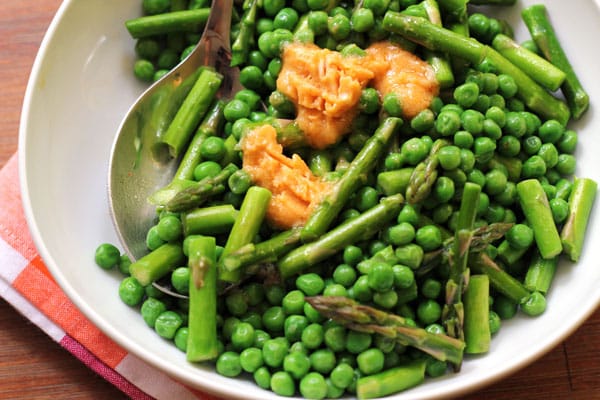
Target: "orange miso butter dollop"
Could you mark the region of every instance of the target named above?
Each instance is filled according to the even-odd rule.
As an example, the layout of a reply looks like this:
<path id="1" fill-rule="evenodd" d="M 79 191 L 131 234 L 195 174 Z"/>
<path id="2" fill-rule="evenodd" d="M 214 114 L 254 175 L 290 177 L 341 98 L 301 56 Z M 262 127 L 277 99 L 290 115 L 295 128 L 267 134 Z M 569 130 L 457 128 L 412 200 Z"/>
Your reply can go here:
<path id="1" fill-rule="evenodd" d="M 350 131 L 352 122 L 359 112 L 359 101 L 363 89 L 370 85 L 378 91 L 381 99 L 388 93 L 395 93 L 400 100 L 404 118 L 411 118 L 430 105 L 440 90 L 434 72 L 428 64 L 415 55 L 389 42 L 379 42 L 368 47 L 364 55 L 343 55 L 338 52 L 320 48 L 314 44 L 292 43 L 285 46 L 282 55 L 282 67 L 277 80 L 277 89 L 285 95 L 294 103 L 296 110 L 296 123 L 304 134 L 309 145 L 317 149 L 323 149 L 337 142 Z M 312 211 L 332 188 L 332 184 L 312 174 L 305 162 L 295 153 L 291 158 L 283 155 L 283 148 L 277 141 L 276 129 L 269 125 L 260 125 L 247 131 L 240 142 L 243 155 L 243 168 L 250 174 L 254 183 L 271 190 L 272 196 L 267 213 L 267 220 L 276 227 L 286 229 L 304 225 Z"/>
<path id="2" fill-rule="evenodd" d="M 308 218 L 312 210 L 320 201 L 323 195 L 330 191 L 331 184 L 315 176 L 299 155 L 295 154 L 290 158 L 283 154 L 283 147 L 278 143 L 276 138 L 277 132 L 273 126 L 264 124 L 247 131 L 242 138 L 241 143 L 243 158 L 243 169 L 249 173 L 254 183 L 271 191 L 272 195 L 267 211 L 266 217 L 271 224 L 279 228 L 285 229 L 303 225 Z"/>

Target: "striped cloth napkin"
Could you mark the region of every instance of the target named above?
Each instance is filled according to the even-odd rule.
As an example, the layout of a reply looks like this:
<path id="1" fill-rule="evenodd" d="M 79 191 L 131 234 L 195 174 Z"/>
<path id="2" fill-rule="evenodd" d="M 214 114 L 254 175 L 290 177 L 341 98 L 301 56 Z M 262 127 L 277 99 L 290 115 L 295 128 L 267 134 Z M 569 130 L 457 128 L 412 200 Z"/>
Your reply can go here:
<path id="1" fill-rule="evenodd" d="M 17 157 L 15 153 L 0 172 L 0 253 L 0 294 L 3 298 L 48 335 L 94 371 L 133 399 L 184 399 L 218 400 L 214 397 L 194 390 L 176 381 L 122 348 L 105 335 L 84 316 L 70 301 L 54 280 L 37 251 L 28 230 L 22 207 L 19 185 Z"/>

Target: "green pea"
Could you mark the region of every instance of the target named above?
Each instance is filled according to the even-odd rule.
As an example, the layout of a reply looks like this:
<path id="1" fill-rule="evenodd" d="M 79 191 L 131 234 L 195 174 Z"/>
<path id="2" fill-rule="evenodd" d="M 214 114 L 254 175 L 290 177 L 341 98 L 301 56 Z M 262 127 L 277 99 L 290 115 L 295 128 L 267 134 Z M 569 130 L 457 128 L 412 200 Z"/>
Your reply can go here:
<path id="1" fill-rule="evenodd" d="M 521 149 L 521 141 L 515 137 L 510 135 L 507 135 L 500 138 L 498 142 L 498 153 L 505 157 L 516 157 L 520 153 Z"/>
<path id="2" fill-rule="evenodd" d="M 299 16 L 297 11 L 293 8 L 289 7 L 284 7 L 274 16 L 273 21 L 273 25 L 274 29 L 286 29 L 292 31 L 296 26 L 299 20 Z"/>
<path id="3" fill-rule="evenodd" d="M 171 215 L 165 217 L 160 219 L 156 226 L 156 230 L 159 237 L 165 242 L 169 242 L 180 239 L 183 234 L 183 227 L 181 221 L 178 217 Z"/>
<path id="4" fill-rule="evenodd" d="M 335 283 L 331 283 L 326 286 L 323 292 L 323 296 L 337 296 L 346 297 L 348 294 L 346 287 L 340 284 Z"/>
<path id="5" fill-rule="evenodd" d="M 323 326 L 317 323 L 314 323 L 307 326 L 303 331 L 301 335 L 301 339 L 305 346 L 309 349 L 315 349 L 319 347 L 322 343 L 324 339 Z"/>
<path id="6" fill-rule="evenodd" d="M 425 325 L 431 324 L 439 320 L 441 316 L 442 311 L 441 307 L 438 302 L 432 299 L 427 299 L 420 302 L 417 307 L 417 316 L 420 321 Z"/>
<path id="7" fill-rule="evenodd" d="M 330 3 L 329 0 L 307 0 L 307 4 L 310 10 L 323 10 L 328 7 Z"/>
<path id="8" fill-rule="evenodd" d="M 379 195 L 378 191 L 374 188 L 370 186 L 365 186 L 357 191 L 355 199 L 354 204 L 357 209 L 361 212 L 365 211 L 373 207 L 378 204 L 379 200 Z"/>
<path id="9" fill-rule="evenodd" d="M 538 153 L 540 148 L 541 148 L 542 143 L 541 139 L 537 136 L 528 136 L 523 142 L 523 148 L 524 152 L 528 155 L 533 155 Z"/>
<path id="10" fill-rule="evenodd" d="M 267 340 L 271 339 L 271 337 L 268 333 L 261 329 L 255 329 L 254 341 L 253 346 L 258 348 L 261 349 L 263 348 L 264 344 Z"/>
<path id="11" fill-rule="evenodd" d="M 399 297 L 397 292 L 391 289 L 386 291 L 380 292 L 375 292 L 373 295 L 373 302 L 380 307 L 386 309 L 392 309 L 397 305 Z"/>
<path id="12" fill-rule="evenodd" d="M 372 300 L 373 293 L 369 285 L 368 280 L 368 276 L 362 275 L 361 277 L 360 275 L 351 288 L 351 293 L 353 294 L 353 298 L 360 302 L 364 302 Z"/>
<path id="13" fill-rule="evenodd" d="M 489 320 L 490 332 L 492 335 L 498 332 L 501 326 L 501 319 L 498 314 L 495 311 L 491 310 L 489 312 Z"/>
<path id="14" fill-rule="evenodd" d="M 231 341 L 235 349 L 242 350 L 248 348 L 252 346 L 254 342 L 254 337 L 255 329 L 250 323 L 246 322 L 239 322 L 235 327 L 232 333 Z"/>
<path id="15" fill-rule="evenodd" d="M 330 378 L 333 384 L 337 387 L 344 389 L 348 387 L 352 382 L 354 375 L 354 369 L 351 365 L 344 363 L 340 363 L 331 371 Z"/>
<path id="16" fill-rule="evenodd" d="M 334 40 L 339 41 L 346 39 L 349 35 L 352 29 L 352 26 L 349 17 L 343 14 L 337 14 L 332 16 L 328 20 L 328 31 Z"/>
<path id="17" fill-rule="evenodd" d="M 360 353 L 357 357 L 357 361 L 358 367 L 362 373 L 366 375 L 370 375 L 375 374 L 379 372 L 383 369 L 384 365 L 384 353 L 377 348 L 371 348 Z"/>
<path id="18" fill-rule="evenodd" d="M 487 193 L 491 196 L 499 194 L 503 192 L 506 186 L 508 179 L 504 173 L 497 169 L 493 169 L 486 174 L 486 182 L 484 188 Z"/>
<path id="19" fill-rule="evenodd" d="M 353 266 L 363 259 L 363 253 L 362 249 L 358 246 L 353 245 L 349 245 L 344 248 L 343 253 L 343 259 L 344 263 Z"/>
<path id="20" fill-rule="evenodd" d="M 328 392 L 327 384 L 324 377 L 320 374 L 316 372 L 311 372 L 307 374 L 300 380 L 299 387 L 300 394 L 305 398 L 312 399 L 322 399 L 326 397 Z"/>
<path id="21" fill-rule="evenodd" d="M 548 120 L 539 127 L 538 133 L 541 140 L 545 143 L 555 143 L 559 141 L 566 130 L 562 124 L 555 120 Z"/>
<path id="22" fill-rule="evenodd" d="M 440 202 L 444 203 L 450 200 L 454 196 L 455 192 L 455 185 L 453 180 L 445 176 L 441 176 L 436 180 L 433 191 L 436 199 Z"/>
<path id="23" fill-rule="evenodd" d="M 555 168 L 561 175 L 571 175 L 575 172 L 576 162 L 575 157 L 570 154 L 559 154 L 558 161 Z"/>
<path id="24" fill-rule="evenodd" d="M 479 93 L 479 86 L 475 83 L 471 82 L 467 82 L 458 86 L 454 89 L 453 96 L 457 104 L 465 108 L 471 107 L 477 100 Z"/>
<path id="25" fill-rule="evenodd" d="M 541 314 L 545 311 L 546 307 L 546 300 L 543 294 L 537 291 L 532 293 L 525 301 L 520 304 L 522 311 L 528 315 L 532 316 L 536 316 Z"/>
<path id="26" fill-rule="evenodd" d="M 178 267 L 171 272 L 171 283 L 176 292 L 183 294 L 187 294 L 189 291 L 190 271 L 188 267 Z"/>
<path id="27" fill-rule="evenodd" d="M 289 344 L 287 340 L 282 337 L 266 340 L 262 348 L 262 354 L 264 362 L 267 366 L 274 368 L 278 368 L 282 366 L 284 358 L 288 353 L 289 348 Z"/>
<path id="28" fill-rule="evenodd" d="M 194 174 L 194 180 L 199 181 L 205 178 L 209 177 L 213 177 L 217 175 L 221 170 L 221 166 L 217 162 L 213 161 L 203 161 L 197 165 L 194 169 L 193 176 Z"/>
<path id="29" fill-rule="evenodd" d="M 411 120 L 410 124 L 412 129 L 419 133 L 423 133 L 431 129 L 435 126 L 435 116 L 434 112 L 430 109 L 425 109 L 420 112 L 414 117 Z"/>
<path id="30" fill-rule="evenodd" d="M 264 366 L 261 366 L 263 367 L 259 367 L 255 372 L 254 370 L 253 377 L 254 381 L 257 385 L 263 389 L 270 389 L 271 385 L 271 374 L 268 368 Z"/>
<path id="31" fill-rule="evenodd" d="M 232 193 L 240 195 L 246 193 L 253 183 L 252 178 L 249 173 L 242 169 L 237 169 L 228 179 L 228 186 Z"/>
<path id="32" fill-rule="evenodd" d="M 445 146 L 440 149 L 438 153 L 438 157 L 440 165 L 444 170 L 451 170 L 457 168 L 460 164 L 461 160 L 460 155 L 460 149 L 456 146 L 451 145 L 449 146 Z"/>
<path id="33" fill-rule="evenodd" d="M 402 117 L 402 105 L 400 100 L 396 93 L 389 93 L 384 96 L 382 104 L 383 109 L 389 116 L 396 117 Z"/>
<path id="34" fill-rule="evenodd" d="M 265 364 L 262 357 L 262 353 L 261 349 L 254 347 L 248 347 L 242 351 L 239 355 L 239 360 L 241 368 L 245 371 L 250 373 L 254 373 Z"/>
<path id="35" fill-rule="evenodd" d="M 501 138 L 502 136 L 502 129 L 494 120 L 488 119 L 484 119 L 483 124 L 483 132 L 485 136 L 493 140 L 497 140 Z"/>
<path id="36" fill-rule="evenodd" d="M 488 137 L 482 136 L 484 137 L 479 137 L 475 138 L 473 147 L 474 153 L 477 159 L 483 162 L 487 161 L 492 156 L 494 151 L 496 148 L 496 142 Z"/>
<path id="37" fill-rule="evenodd" d="M 474 137 L 471 133 L 467 131 L 462 130 L 457 132 L 456 132 L 453 139 L 454 145 L 462 149 L 468 149 L 472 147 L 474 141 Z"/>
<path id="38" fill-rule="evenodd" d="M 311 353 L 309 357 L 311 362 L 311 367 L 313 370 L 323 374 L 329 374 L 333 369 L 336 365 L 336 357 L 333 351 L 326 349 L 319 349 Z"/>
<path id="39" fill-rule="evenodd" d="M 223 157 L 226 152 L 226 148 L 224 140 L 221 138 L 216 136 L 212 136 L 205 139 L 202 143 L 200 147 L 200 153 L 203 160 L 214 161 L 220 161 Z M 238 101 L 239 103 L 243 104 L 247 107 L 244 102 Z"/>
<path id="40" fill-rule="evenodd" d="M 434 250 L 440 247 L 442 243 L 442 237 L 440 229 L 434 225 L 427 225 L 420 228 L 416 231 L 415 240 L 418 245 L 425 251 L 429 251 Z"/>
<path id="41" fill-rule="evenodd" d="M 435 299 L 440 296 L 442 289 L 442 285 L 440 281 L 432 278 L 428 278 L 420 285 L 420 291 L 423 295 L 425 297 L 429 299 Z"/>
<path id="42" fill-rule="evenodd" d="M 415 235 L 415 228 L 410 223 L 406 222 L 402 222 L 387 228 L 384 232 L 384 240 L 389 243 L 396 246 L 403 245 L 410 243 L 414 239 Z"/>
<path id="43" fill-rule="evenodd" d="M 375 17 L 372 9 L 366 8 L 359 8 L 352 14 L 351 19 L 352 29 L 357 32 L 369 32 L 374 27 L 375 23 Z"/>
<path id="44" fill-rule="evenodd" d="M 518 87 L 513 77 L 507 74 L 499 74 L 498 77 L 498 91 L 504 98 L 509 99 L 515 96 L 518 91 Z"/>
<path id="45" fill-rule="evenodd" d="M 578 140 L 578 134 L 573 130 L 565 130 L 565 131 L 559 141 L 556 143 L 559 150 L 563 153 L 573 154 L 576 148 Z"/>
<path id="46" fill-rule="evenodd" d="M 488 33 L 490 29 L 490 19 L 485 14 L 481 13 L 473 13 L 469 15 L 467 22 L 468 22 L 468 26 L 473 36 L 481 40 L 483 38 L 487 37 Z"/>
<path id="47" fill-rule="evenodd" d="M 283 370 L 289 373 L 293 378 L 297 380 L 301 379 L 309 372 L 311 365 L 310 359 L 306 354 L 302 352 L 297 351 L 295 352 L 291 352 L 285 356 L 283 363 Z"/>
<path id="48" fill-rule="evenodd" d="M 369 270 L 368 275 L 368 280 L 370 288 L 377 292 L 384 292 L 392 288 L 394 276 L 392 266 L 386 263 L 378 262 Z"/>
<path id="49" fill-rule="evenodd" d="M 189 330 L 187 326 L 181 326 L 177 331 L 173 339 L 175 346 L 180 350 L 185 353 L 187 349 L 187 343 L 189 332 Z"/>
<path id="50" fill-rule="evenodd" d="M 324 331 L 324 337 L 323 341 L 328 348 L 335 352 L 340 352 L 345 350 L 346 338 L 346 334 L 347 330 L 343 326 L 333 325 L 334 326 L 327 327 Z"/>
<path id="51" fill-rule="evenodd" d="M 378 16 L 383 15 L 387 9 L 389 4 L 389 0 L 364 0 L 364 7 L 373 11 L 374 14 Z"/>
<path id="52" fill-rule="evenodd" d="M 310 296 L 315 296 L 321 293 L 325 286 L 325 282 L 318 274 L 314 273 L 307 273 L 299 276 L 296 280 L 296 287 L 304 292 L 305 295 Z"/>
<path id="53" fill-rule="evenodd" d="M 118 248 L 112 244 L 108 243 L 103 243 L 96 248 L 94 259 L 96 264 L 102 268 L 107 270 L 113 268 L 121 263 L 121 254 Z"/>
<path id="54" fill-rule="evenodd" d="M 541 177 L 545 174 L 547 169 L 546 164 L 543 158 L 537 155 L 533 155 L 523 162 L 522 173 L 523 178 L 537 178 Z"/>
<path id="55" fill-rule="evenodd" d="M 149 327 L 154 328 L 156 320 L 161 313 L 167 310 L 166 304 L 162 301 L 152 297 L 148 297 L 142 304 L 140 311 L 143 319 Z"/>
<path id="56" fill-rule="evenodd" d="M 134 76 L 139 79 L 146 82 L 152 82 L 154 77 L 155 72 L 155 68 L 152 62 L 148 60 L 144 59 L 138 59 L 134 64 Z"/>
<path id="57" fill-rule="evenodd" d="M 569 205 L 567 201 L 561 198 L 554 198 L 549 201 L 549 203 L 555 223 L 559 224 L 565 221 L 569 213 Z"/>
<path id="58" fill-rule="evenodd" d="M 303 292 L 299 290 L 292 290 L 286 294 L 282 300 L 282 306 L 284 311 L 287 315 L 298 314 L 303 314 L 303 308 L 305 300 L 304 301 L 305 297 Z"/>
<path id="59" fill-rule="evenodd" d="M 450 136 L 455 134 L 459 130 L 461 126 L 460 113 L 453 111 L 447 110 L 443 110 L 437 117 L 435 123 L 435 128 L 438 133 L 443 136 Z"/>
<path id="60" fill-rule="evenodd" d="M 492 106 L 486 111 L 485 116 L 485 118 L 493 121 L 501 128 L 505 127 L 506 121 L 506 115 L 504 111 L 501 107 L 496 106 Z"/>
<path id="61" fill-rule="evenodd" d="M 118 292 L 119 296 L 124 303 L 130 306 L 135 306 L 139 304 L 142 300 L 145 293 L 144 287 L 133 277 L 129 276 L 122 280 L 119 286 Z"/>
<path id="62" fill-rule="evenodd" d="M 168 48 L 161 51 L 156 61 L 156 65 L 157 69 L 162 70 L 169 70 L 176 66 L 180 60 L 180 56 L 179 52 L 173 49 Z"/>
<path id="63" fill-rule="evenodd" d="M 371 345 L 372 341 L 372 336 L 366 333 L 354 331 L 348 331 L 346 338 L 346 350 L 353 354 L 359 354 L 364 351 L 368 349 Z"/>
<path id="64" fill-rule="evenodd" d="M 410 138 L 402 144 L 401 149 L 401 154 L 403 158 L 408 164 L 412 165 L 416 165 L 426 157 L 429 151 L 428 146 L 419 138 Z"/>
<path id="65" fill-rule="evenodd" d="M 183 323 L 183 320 L 180 314 L 176 312 L 167 310 L 158 315 L 155 321 L 154 329 L 160 336 L 166 339 L 173 339 L 176 333 L 176 332 Z"/>
<path id="66" fill-rule="evenodd" d="M 264 326 L 268 331 L 273 332 L 279 332 L 283 331 L 284 324 L 285 320 L 285 314 L 281 306 L 272 306 L 267 309 L 263 314 L 262 321 Z"/>

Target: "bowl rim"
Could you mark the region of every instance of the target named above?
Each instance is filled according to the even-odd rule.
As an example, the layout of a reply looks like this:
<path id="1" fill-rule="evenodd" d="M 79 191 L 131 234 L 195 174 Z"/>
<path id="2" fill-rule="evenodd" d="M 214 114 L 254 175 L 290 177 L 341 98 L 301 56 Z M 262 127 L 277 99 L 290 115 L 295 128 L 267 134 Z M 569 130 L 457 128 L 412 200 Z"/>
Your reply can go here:
<path id="1" fill-rule="evenodd" d="M 40 232 L 33 208 L 30 196 L 26 153 L 24 149 L 27 147 L 28 139 L 29 122 L 31 115 L 29 107 L 35 94 L 36 83 L 40 80 L 41 69 L 49 51 L 49 47 L 64 16 L 72 5 L 79 0 L 63 0 L 44 35 L 32 66 L 22 104 L 18 138 L 18 159 L 19 179 L 23 209 L 29 230 L 37 250 L 60 287 L 86 318 L 90 319 L 96 326 L 112 340 L 124 348 L 130 353 L 177 380 L 213 394 L 230 398 L 248 398 L 232 387 L 218 385 L 218 381 L 211 380 L 200 382 L 190 378 L 187 373 L 175 367 L 162 364 L 158 356 L 154 356 L 123 335 L 109 324 L 85 302 L 61 273 Z M 550 351 L 574 332 L 591 316 L 600 305 L 600 296 L 597 296 L 586 309 L 573 310 L 575 323 L 553 335 L 551 340 L 544 342 L 544 346 L 510 366 L 492 375 L 486 375 L 466 387 L 461 388 L 453 387 L 450 392 L 442 395 L 453 397 L 473 392 L 500 380 L 512 374 L 537 360 Z M 593 0 L 594 6 L 600 8 L 600 0 Z M 438 393 L 432 393 L 433 398 L 440 398 Z"/>

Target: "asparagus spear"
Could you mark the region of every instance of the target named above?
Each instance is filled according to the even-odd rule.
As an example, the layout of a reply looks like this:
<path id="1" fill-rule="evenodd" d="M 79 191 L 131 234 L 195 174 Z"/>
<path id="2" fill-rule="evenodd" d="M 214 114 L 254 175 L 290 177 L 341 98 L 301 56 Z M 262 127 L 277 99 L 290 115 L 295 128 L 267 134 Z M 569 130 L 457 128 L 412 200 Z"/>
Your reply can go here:
<path id="1" fill-rule="evenodd" d="M 223 121 L 223 108 L 225 103 L 221 100 L 217 100 L 211 109 L 206 115 L 193 137 L 185 153 L 171 182 L 151 195 L 149 201 L 153 204 L 165 204 L 178 192 L 184 188 L 190 186 L 193 179 L 193 172 L 195 167 L 201 160 L 200 148 L 203 142 L 207 137 L 215 135 L 218 131 Z"/>
<path id="2" fill-rule="evenodd" d="M 589 106 L 589 96 L 583 87 L 566 55 L 548 18 L 546 11 L 546 7 L 542 4 L 536 4 L 527 8 L 522 11 L 522 17 L 533 39 L 544 56 L 548 60 L 566 74 L 566 78 L 561 88 L 573 115 L 576 119 L 580 118 Z"/>
<path id="3" fill-rule="evenodd" d="M 231 46 L 231 66 L 236 66 L 246 62 L 251 41 L 253 37 L 256 23 L 258 0 L 248 0 L 250 1 L 245 1 L 243 6 L 244 12 L 240 24 L 240 30 L 235 40 Z"/>
<path id="4" fill-rule="evenodd" d="M 224 281 L 229 282 L 235 282 L 239 281 L 241 273 L 241 269 L 230 270 L 226 269 L 222 262 L 223 258 L 232 252 L 247 244 L 252 242 L 259 231 L 264 219 L 271 197 L 271 192 L 268 190 L 259 186 L 252 186 L 247 191 L 243 201 L 237 218 L 232 228 L 222 253 L 219 259 L 219 278 Z"/>
<path id="5" fill-rule="evenodd" d="M 293 228 L 276 235 L 269 239 L 259 243 L 250 243 L 224 256 L 219 262 L 228 270 L 234 270 L 246 267 L 253 264 L 264 262 L 275 262 L 278 257 L 288 252 L 297 247 L 300 242 L 300 232 L 301 228 Z"/>
<path id="6" fill-rule="evenodd" d="M 404 202 L 402 194 L 395 194 L 381 199 L 379 204 L 364 212 L 358 216 L 342 223 L 330 231 L 324 234 L 317 240 L 290 251 L 277 262 L 282 277 L 288 277 L 331 256 L 348 245 L 358 241 L 367 239 L 380 230 L 383 225 L 397 216 Z"/>
<path id="7" fill-rule="evenodd" d="M 564 125 L 568 122 L 570 115 L 569 107 L 562 101 L 554 97 L 517 67 L 492 48 L 472 39 L 431 23 L 423 18 L 405 15 L 389 10 L 385 15 L 383 21 L 383 28 L 391 32 L 397 33 L 410 40 L 418 43 L 432 50 L 442 51 L 454 56 L 460 57 L 468 61 L 476 67 L 485 62 L 494 65 L 498 72 L 510 75 L 516 81 L 518 88 L 517 96 L 532 110 L 547 119 L 556 119 Z"/>
<path id="8" fill-rule="evenodd" d="M 475 254 L 470 257 L 469 264 L 471 269 L 478 274 L 485 274 L 489 277 L 490 283 L 495 289 L 516 303 L 519 304 L 525 301 L 532 293 L 519 281 L 510 275 L 491 259 L 487 254 L 482 252 Z"/>
<path id="9" fill-rule="evenodd" d="M 198 182 L 195 182 L 179 192 L 168 201 L 165 206 L 168 211 L 177 212 L 185 211 L 199 206 L 211 197 L 217 194 L 223 193 L 225 189 L 225 184 L 230 176 L 239 169 L 235 164 L 228 164 L 215 177 L 207 177 Z"/>
<path id="10" fill-rule="evenodd" d="M 186 237 L 190 235 L 214 235 L 230 231 L 238 215 L 238 211 L 230 204 L 225 204 L 195 209 L 181 214 L 181 218 L 184 234 Z"/>
<path id="11" fill-rule="evenodd" d="M 464 333 L 466 346 L 464 351 L 469 354 L 478 354 L 487 352 L 490 346 L 491 336 L 489 322 L 489 279 L 487 275 L 472 275 L 470 279 L 464 295 Z"/>
<path id="12" fill-rule="evenodd" d="M 540 183 L 537 179 L 528 179 L 518 183 L 516 186 L 518 195 L 522 210 L 527 220 L 534 232 L 535 241 L 542 257 L 546 259 L 552 258 L 562 252 L 562 245 L 560 237 L 551 212 L 547 197 Z"/>
<path id="13" fill-rule="evenodd" d="M 202 71 L 171 122 L 161 142 L 168 147 L 169 154 L 173 157 L 178 157 L 188 143 L 199 122 L 207 112 L 214 99 L 223 79 L 221 74 L 211 69 L 202 66 Z"/>
<path id="14" fill-rule="evenodd" d="M 363 184 L 369 172 L 374 168 L 390 139 L 402 122 L 400 118 L 389 117 L 383 121 L 371 138 L 369 138 L 361 150 L 352 161 L 342 177 L 335 183 L 331 191 L 325 197 L 312 214 L 306 223 L 301 233 L 301 237 L 304 242 L 308 242 L 314 240 L 326 232 L 328 228 L 346 203 L 352 193 L 353 193 Z"/>
<path id="15" fill-rule="evenodd" d="M 547 293 L 550 287 L 555 274 L 558 262 L 558 256 L 550 259 L 544 259 L 538 254 L 536 254 L 527 271 L 524 281 L 524 286 L 531 291 L 537 291 L 543 294 Z"/>
<path id="16" fill-rule="evenodd" d="M 404 318 L 397 315 L 385 312 L 372 307 L 360 304 L 349 298 L 340 296 L 315 296 L 305 298 L 319 313 L 332 320 L 353 330 L 368 333 L 376 333 L 395 340 L 402 344 L 415 347 L 441 361 L 448 361 L 454 364 L 461 364 L 465 342 L 446 335 L 432 333 L 407 323 Z"/>
<path id="17" fill-rule="evenodd" d="M 444 54 L 426 49 L 424 53 L 425 58 L 434 70 L 437 81 L 442 89 L 448 88 L 453 86 L 455 81 L 454 76 L 450 62 Z M 427 14 L 428 19 L 433 23 L 439 26 L 442 26 L 442 20 L 438 3 L 434 0 L 424 0 L 423 3 L 424 8 Z"/>
<path id="18" fill-rule="evenodd" d="M 216 254 L 216 242 L 214 237 L 202 236 L 189 236 L 189 259 L 188 263 L 190 270 L 188 326 L 189 330 L 186 351 L 186 359 L 193 362 L 209 360 L 217 357 L 218 353 L 217 325 L 217 277 Z"/>
<path id="19" fill-rule="evenodd" d="M 446 303 L 443 310 L 442 319 L 447 332 L 451 336 L 459 339 L 464 340 L 464 333 L 463 329 L 464 317 L 464 307 L 462 301 L 462 294 L 468 284 L 469 276 L 469 271 L 467 267 L 470 246 L 473 236 L 473 232 L 472 227 L 475 220 L 481 189 L 479 185 L 467 181 L 464 187 L 458 218 L 453 247 L 450 256 L 449 264 L 450 264 L 449 278 L 446 284 Z"/>
<path id="20" fill-rule="evenodd" d="M 359 399 L 368 399 L 384 397 L 416 386 L 424 381 L 427 362 L 424 360 L 414 360 L 406 364 L 372 375 L 359 378 L 356 387 L 356 394 Z"/>
<path id="21" fill-rule="evenodd" d="M 201 32 L 208 19 L 210 12 L 210 8 L 200 8 L 202 9 L 177 11 L 140 17 L 126 21 L 125 25 L 128 31 L 133 38 L 139 38 L 176 32 Z"/>
<path id="22" fill-rule="evenodd" d="M 597 183 L 589 178 L 575 178 L 569 199 L 569 214 L 561 232 L 561 239 L 564 252 L 569 256 L 572 261 L 577 261 L 580 257 L 583 246 L 584 238 L 590 213 L 594 202 L 597 190 Z"/>
<path id="23" fill-rule="evenodd" d="M 438 173 L 437 168 L 439 164 L 438 155 L 439 150 L 450 143 L 444 139 L 438 139 L 433 144 L 429 154 L 426 159 L 419 163 L 412 172 L 408 186 L 406 190 L 406 199 L 409 204 L 416 204 L 422 202 L 429 194 L 437 178 Z"/>
<path id="24" fill-rule="evenodd" d="M 546 88 L 552 91 L 558 90 L 565 80 L 566 74 L 561 70 L 542 57 L 526 49 L 509 37 L 503 34 L 497 34 L 492 41 L 492 47 L 514 64 L 530 76 L 534 80 Z"/>
<path id="25" fill-rule="evenodd" d="M 180 243 L 166 243 L 149 253 L 130 265 L 129 271 L 133 277 L 137 279 L 142 286 L 146 286 L 166 275 L 172 269 L 179 266 L 184 261 L 185 257 Z"/>

